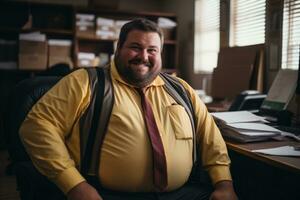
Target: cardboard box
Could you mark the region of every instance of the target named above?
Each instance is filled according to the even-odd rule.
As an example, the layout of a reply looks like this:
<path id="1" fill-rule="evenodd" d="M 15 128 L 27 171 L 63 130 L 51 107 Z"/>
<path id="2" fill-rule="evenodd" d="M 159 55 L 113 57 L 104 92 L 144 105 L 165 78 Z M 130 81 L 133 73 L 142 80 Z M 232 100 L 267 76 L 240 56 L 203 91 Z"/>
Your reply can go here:
<path id="1" fill-rule="evenodd" d="M 45 41 L 22 40 L 19 40 L 19 69 L 32 70 L 45 70 L 47 67 L 47 59 L 48 53 L 47 42 Z"/>
<path id="2" fill-rule="evenodd" d="M 19 54 L 34 54 L 47 55 L 47 42 L 45 41 L 35 41 L 23 40 L 19 40 Z"/>
<path id="3" fill-rule="evenodd" d="M 70 57 L 71 55 L 71 43 L 69 42 L 65 44 L 61 43 L 54 43 L 49 40 L 49 57 Z"/>
<path id="4" fill-rule="evenodd" d="M 53 39 L 49 39 L 51 40 L 48 40 L 49 53 L 48 62 L 48 67 L 50 67 L 56 64 L 61 63 L 65 63 L 72 67 L 73 65 L 71 58 L 71 53 L 72 41 L 70 40 Z"/>
<path id="5" fill-rule="evenodd" d="M 40 54 L 19 54 L 19 69 L 30 70 L 43 70 L 47 69 L 47 54 L 44 55 Z"/>

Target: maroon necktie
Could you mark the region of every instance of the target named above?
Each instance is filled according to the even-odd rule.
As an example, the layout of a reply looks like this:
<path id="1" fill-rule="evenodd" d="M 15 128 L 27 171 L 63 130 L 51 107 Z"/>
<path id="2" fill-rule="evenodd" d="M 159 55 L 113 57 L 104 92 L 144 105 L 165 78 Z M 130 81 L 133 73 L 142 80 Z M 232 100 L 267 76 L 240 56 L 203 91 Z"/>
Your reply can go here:
<path id="1" fill-rule="evenodd" d="M 142 89 L 138 88 L 137 90 L 141 97 L 141 104 L 143 109 L 145 122 L 148 133 L 151 141 L 153 154 L 153 162 L 154 184 L 156 188 L 157 191 L 163 191 L 166 189 L 167 183 L 167 167 L 165 154 L 162 142 L 157 125 L 155 121 L 153 111 L 149 102 L 146 98 L 145 96 L 144 89 Z"/>

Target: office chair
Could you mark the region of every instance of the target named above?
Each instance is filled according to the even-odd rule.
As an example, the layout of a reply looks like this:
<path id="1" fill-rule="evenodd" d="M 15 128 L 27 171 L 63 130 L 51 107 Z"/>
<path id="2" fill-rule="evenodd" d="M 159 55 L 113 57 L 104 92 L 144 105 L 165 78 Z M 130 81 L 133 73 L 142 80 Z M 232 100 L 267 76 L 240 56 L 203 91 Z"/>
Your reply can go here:
<path id="1" fill-rule="evenodd" d="M 50 76 L 46 77 L 38 77 L 24 80 L 17 85 L 11 94 L 10 100 L 6 108 L 4 116 L 4 130 L 5 138 L 8 150 L 12 163 L 11 165 L 16 176 L 17 184 L 17 188 L 20 193 L 21 200 L 38 200 L 42 199 L 47 200 L 61 200 L 66 199 L 63 193 L 58 189 L 56 185 L 51 182 L 44 176 L 39 173 L 32 163 L 21 142 L 19 136 L 19 129 L 26 116 L 32 107 L 44 93 L 45 93 L 61 78 L 57 76 Z"/>

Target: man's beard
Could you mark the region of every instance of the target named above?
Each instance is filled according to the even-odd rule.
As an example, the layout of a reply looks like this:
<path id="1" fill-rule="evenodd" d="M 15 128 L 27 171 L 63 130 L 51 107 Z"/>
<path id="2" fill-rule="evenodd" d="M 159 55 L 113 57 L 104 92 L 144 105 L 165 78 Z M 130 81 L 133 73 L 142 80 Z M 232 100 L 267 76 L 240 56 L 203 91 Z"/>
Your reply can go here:
<path id="1" fill-rule="evenodd" d="M 128 64 L 126 64 L 120 60 L 119 56 L 117 54 L 115 58 L 116 67 L 119 73 L 122 77 L 124 79 L 130 84 L 137 87 L 141 88 L 146 86 L 149 84 L 156 78 L 160 71 L 161 67 L 155 66 L 151 63 L 148 61 L 142 61 L 141 59 L 135 58 L 132 59 L 128 61 Z M 132 70 L 132 65 L 144 65 L 149 68 L 149 71 L 143 75 L 140 74 L 133 69 Z"/>

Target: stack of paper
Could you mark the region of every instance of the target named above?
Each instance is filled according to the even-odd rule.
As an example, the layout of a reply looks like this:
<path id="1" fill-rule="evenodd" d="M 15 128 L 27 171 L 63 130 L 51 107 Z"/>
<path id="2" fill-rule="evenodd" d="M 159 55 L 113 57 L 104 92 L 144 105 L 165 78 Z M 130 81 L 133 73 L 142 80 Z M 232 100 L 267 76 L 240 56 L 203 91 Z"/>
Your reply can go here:
<path id="1" fill-rule="evenodd" d="M 79 13 L 77 14 L 76 15 L 76 34 L 81 37 L 93 38 L 95 34 L 95 25 L 94 21 L 95 19 L 95 15 L 93 14 Z"/>
<path id="2" fill-rule="evenodd" d="M 96 26 L 97 24 L 96 35 L 97 37 L 103 39 L 116 39 L 117 37 L 116 33 L 115 32 L 115 20 L 101 17 L 97 17 Z"/>
<path id="3" fill-rule="evenodd" d="M 236 111 L 232 112 L 225 112 L 211 113 L 215 119 L 218 125 L 221 130 L 223 136 L 240 142 L 246 142 L 261 141 L 266 140 L 281 134 L 280 130 L 278 130 L 268 125 L 264 124 L 265 121 L 263 117 L 257 116 L 247 111 Z"/>

